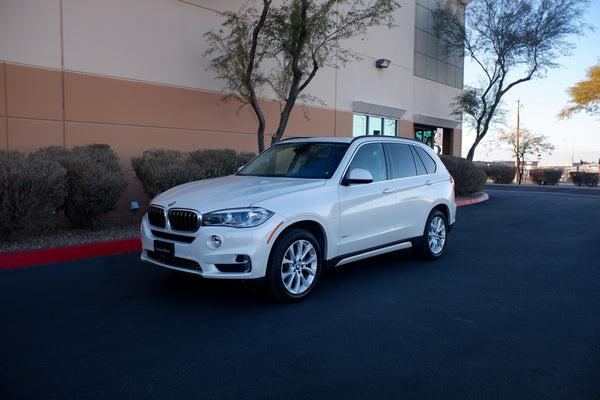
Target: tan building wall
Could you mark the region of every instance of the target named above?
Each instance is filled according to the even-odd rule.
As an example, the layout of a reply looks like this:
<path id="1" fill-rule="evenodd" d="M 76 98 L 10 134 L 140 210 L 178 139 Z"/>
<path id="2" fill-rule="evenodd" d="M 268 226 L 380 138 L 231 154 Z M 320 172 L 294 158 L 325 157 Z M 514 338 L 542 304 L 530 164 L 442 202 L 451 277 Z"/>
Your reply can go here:
<path id="1" fill-rule="evenodd" d="M 164 148 L 187 151 L 203 148 L 229 148 L 241 151 L 257 152 L 256 119 L 248 108 L 240 109 L 236 102 L 223 103 L 221 94 L 197 90 L 18 65 L 0 62 L 0 149 L 30 152 L 46 146 L 70 147 L 92 143 L 107 143 L 117 152 L 124 170 L 132 183 L 118 208 L 126 212 L 130 200 L 136 200 L 144 204 L 148 200 L 136 180 L 129 160 L 152 148 Z M 301 106 L 295 107 L 285 136 L 347 136 L 352 129 L 352 113 Z M 273 132 L 280 112 L 278 103 L 264 100 L 263 105 L 266 117 Z"/>
<path id="2" fill-rule="evenodd" d="M 131 183 L 119 206 L 121 212 L 127 211 L 130 200 L 138 200 L 144 205 L 147 200 L 133 174 L 130 159 L 147 149 L 159 147 L 180 150 L 207 148 L 227 148 L 257 152 L 256 119 L 248 108 L 239 109 L 238 103 L 222 103 L 221 84 L 206 68 L 204 33 L 219 26 L 222 21 L 218 11 L 240 7 L 239 0 L 18 0 L 1 0 L 0 5 L 0 148 L 27 152 L 54 145 L 69 147 L 90 143 L 107 143 L 116 151 Z M 326 68 L 321 70 L 309 88 L 311 94 L 323 100 L 323 107 L 296 105 L 285 136 L 352 136 L 354 103 L 358 102 L 389 107 L 402 112 L 398 120 L 398 135 L 413 138 L 415 122 L 431 121 L 454 124 L 449 116 L 449 104 L 459 89 L 413 76 L 415 1 L 405 1 L 396 16 L 398 26 L 392 30 L 378 28 L 370 31 L 366 40 L 347 41 L 343 45 L 362 58 L 338 69 Z M 266 138 L 276 130 L 280 109 L 272 94 L 266 89 L 262 94 L 267 123 Z M 452 135 L 452 154 L 460 154 L 461 129 L 458 122 Z M 393 60 L 388 69 L 377 69 L 374 62 L 380 57 Z"/>
<path id="3" fill-rule="evenodd" d="M 8 145 L 7 140 L 8 140 L 7 131 L 6 106 L 6 93 L 5 80 L 6 82 L 5 68 L 6 68 L 4 63 L 0 63 L 0 144 L 1 148 L 6 149 Z"/>
<path id="4" fill-rule="evenodd" d="M 68 147 L 101 141 L 117 148 L 125 167 L 129 158 L 153 147 L 163 147 L 181 150 L 192 150 L 200 148 L 232 148 L 237 150 L 256 151 L 256 119 L 249 109 L 239 109 L 239 104 L 234 102 L 223 103 L 221 94 L 196 90 L 146 83 L 4 63 L 0 63 L 0 102 L 3 132 L 0 148 L 9 150 L 34 151 L 41 147 L 55 145 Z M 352 128 L 352 113 L 299 105 L 293 110 L 286 136 L 348 136 Z M 280 113 L 279 103 L 264 100 L 263 105 L 267 119 L 273 129 Z"/>

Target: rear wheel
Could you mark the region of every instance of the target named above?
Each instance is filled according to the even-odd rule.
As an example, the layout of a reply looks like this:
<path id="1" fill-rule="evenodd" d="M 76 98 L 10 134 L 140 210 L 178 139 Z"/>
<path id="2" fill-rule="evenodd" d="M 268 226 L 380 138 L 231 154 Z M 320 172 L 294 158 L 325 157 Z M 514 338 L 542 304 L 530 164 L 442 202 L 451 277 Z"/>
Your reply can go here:
<path id="1" fill-rule="evenodd" d="M 446 251 L 448 227 L 446 218 L 442 212 L 438 210 L 433 210 L 428 217 L 423 235 L 419 243 L 414 248 L 416 253 L 422 258 L 428 260 L 434 260 L 440 257 Z"/>
<path id="2" fill-rule="evenodd" d="M 322 268 L 322 259 L 320 246 L 314 235 L 307 231 L 300 229 L 291 229 L 283 234 L 277 241 L 272 251 L 266 277 L 266 287 L 269 294 L 277 300 L 285 302 L 292 302 L 301 300 L 308 296 L 315 286 L 320 276 Z"/>

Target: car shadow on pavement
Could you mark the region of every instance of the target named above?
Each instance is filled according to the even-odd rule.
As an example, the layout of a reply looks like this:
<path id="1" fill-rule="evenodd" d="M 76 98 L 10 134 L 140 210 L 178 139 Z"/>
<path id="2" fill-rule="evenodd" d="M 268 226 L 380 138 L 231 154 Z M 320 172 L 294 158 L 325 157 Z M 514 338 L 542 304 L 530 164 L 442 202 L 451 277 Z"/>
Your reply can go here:
<path id="1" fill-rule="evenodd" d="M 151 288 L 153 294 L 163 302 L 179 307 L 214 307 L 216 302 L 221 307 L 237 307 L 241 304 L 258 306 L 263 307 L 267 304 L 278 304 L 267 296 L 259 282 L 250 282 L 231 280 L 209 280 L 197 275 L 163 269 L 157 267 L 156 278 Z M 413 255 L 412 251 L 408 249 L 398 251 L 343 265 L 326 270 L 321 276 L 321 280 L 313 293 L 306 301 L 310 302 L 319 299 L 324 301 L 339 292 L 343 293 L 346 289 L 365 285 L 369 287 L 377 285 L 378 281 L 387 282 L 394 280 L 402 281 L 402 275 L 412 274 L 425 268 L 430 268 L 437 263 L 424 262 Z"/>
<path id="2" fill-rule="evenodd" d="M 165 270 L 160 278 L 156 280 L 153 289 L 156 293 L 164 301 L 169 301 L 175 304 L 182 304 L 199 306 L 209 304 L 214 306 L 214 302 L 218 302 L 219 306 L 230 305 L 236 305 L 242 302 L 246 304 L 251 303 L 263 304 L 268 301 L 256 285 L 248 282 L 232 280 L 208 280 L 196 275 L 173 271 Z"/>

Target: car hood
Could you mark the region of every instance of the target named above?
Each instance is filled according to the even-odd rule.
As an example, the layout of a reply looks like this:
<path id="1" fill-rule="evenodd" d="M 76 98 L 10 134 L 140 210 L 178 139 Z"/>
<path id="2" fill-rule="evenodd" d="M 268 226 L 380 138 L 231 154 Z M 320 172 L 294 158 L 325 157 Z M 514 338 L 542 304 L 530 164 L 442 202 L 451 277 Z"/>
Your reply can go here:
<path id="1" fill-rule="evenodd" d="M 154 198 L 151 203 L 168 208 L 185 208 L 198 210 L 201 214 L 224 209 L 255 206 L 261 201 L 289 193 L 323 185 L 326 180 L 322 179 L 310 179 L 261 177 L 232 175 L 224 177 L 187 183 L 170 189 Z"/>

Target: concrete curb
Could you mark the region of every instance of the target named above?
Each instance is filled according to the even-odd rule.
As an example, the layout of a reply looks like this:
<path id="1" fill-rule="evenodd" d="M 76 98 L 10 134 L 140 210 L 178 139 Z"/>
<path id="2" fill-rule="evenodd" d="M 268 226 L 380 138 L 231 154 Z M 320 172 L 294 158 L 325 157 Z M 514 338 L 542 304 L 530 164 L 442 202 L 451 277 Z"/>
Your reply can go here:
<path id="1" fill-rule="evenodd" d="M 0 254 L 0 270 L 44 264 L 74 260 L 121 253 L 132 252 L 141 250 L 141 243 L 139 238 L 128 239 L 93 243 L 59 248 L 55 248 L 13 253 Z M 477 198 L 455 201 L 458 207 L 479 203 L 489 199 L 488 193 L 484 193 Z"/>
<path id="2" fill-rule="evenodd" d="M 486 193 L 482 193 L 481 195 L 475 198 L 456 201 L 457 208 L 458 207 L 480 203 L 489 200 L 489 195 Z"/>

